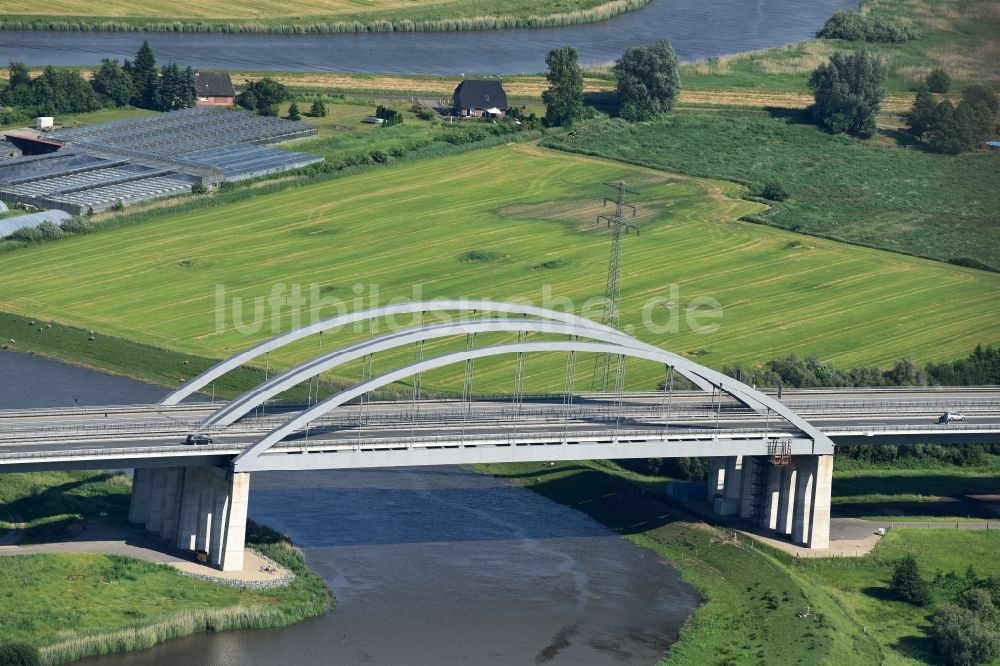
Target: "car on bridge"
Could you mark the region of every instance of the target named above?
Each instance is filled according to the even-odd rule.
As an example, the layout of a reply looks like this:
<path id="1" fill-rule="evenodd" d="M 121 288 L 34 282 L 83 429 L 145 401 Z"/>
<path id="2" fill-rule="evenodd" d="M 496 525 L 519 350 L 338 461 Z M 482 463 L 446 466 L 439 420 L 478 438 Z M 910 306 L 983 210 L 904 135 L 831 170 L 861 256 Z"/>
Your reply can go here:
<path id="1" fill-rule="evenodd" d="M 947 424 L 953 421 L 965 421 L 966 419 L 965 415 L 957 412 L 946 412 L 939 417 L 938 422 L 939 423 Z"/>
<path id="2" fill-rule="evenodd" d="M 185 445 L 209 445 L 213 444 L 213 439 L 207 435 L 199 434 L 188 434 L 184 442 Z"/>

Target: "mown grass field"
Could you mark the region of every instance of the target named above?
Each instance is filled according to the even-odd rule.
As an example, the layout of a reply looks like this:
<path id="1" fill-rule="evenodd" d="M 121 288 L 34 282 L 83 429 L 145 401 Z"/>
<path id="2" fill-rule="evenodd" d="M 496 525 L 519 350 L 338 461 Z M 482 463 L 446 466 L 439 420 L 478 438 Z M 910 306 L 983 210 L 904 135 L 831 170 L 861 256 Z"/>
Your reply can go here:
<path id="1" fill-rule="evenodd" d="M 601 183 L 622 178 L 638 192 L 640 236 L 625 238 L 622 324 L 643 339 L 717 367 L 732 362 L 751 364 L 789 353 L 816 354 L 839 365 L 888 364 L 906 355 L 922 361 L 959 358 L 977 343 L 997 342 L 995 303 L 1000 292 L 999 275 L 801 236 L 736 220 L 765 206 L 737 198 L 743 189 L 735 184 L 687 178 L 595 159 L 550 152 L 532 145 L 513 145 L 384 169 L 227 203 L 163 212 L 150 221 L 9 252 L 0 264 L 0 309 L 209 357 L 228 355 L 293 324 L 289 307 L 267 305 L 274 289 L 301 288 L 303 320 L 312 316 L 310 307 L 337 299 L 350 309 L 396 298 L 472 297 L 519 298 L 563 308 L 568 298 L 577 311 L 599 319 L 609 248 L 607 231 L 595 221 L 610 190 Z M 561 387 L 566 364 L 557 359 L 528 361 L 529 387 Z M 477 388 L 509 385 L 511 368 L 485 362 L 476 366 Z M 663 370 L 635 364 L 626 371 L 629 386 L 653 388 Z M 694 319 L 695 325 L 719 325 L 715 332 L 696 332 L 687 314 L 705 309 L 705 297 L 719 301 L 722 319 Z M 316 339 L 269 360 L 278 366 L 317 351 Z M 233 316 L 233 297 L 241 298 L 240 331 Z M 14 339 L 46 335 L 30 327 Z M 659 333 L 643 327 L 643 308 Z"/>
<path id="2" fill-rule="evenodd" d="M 466 30 L 567 25 L 603 20 L 646 4 L 649 0 L 553 0 L 542 5 L 530 0 L 502 0 L 486 5 L 475 0 L 312 0 L 293 2 L 286 0 L 266 0 L 249 4 L 226 0 L 207 3 L 190 0 L 175 2 L 152 0 L 140 3 L 118 0 L 95 4 L 77 0 L 58 0 L 43 7 L 21 0 L 0 0 L 0 16 L 7 27 L 26 27 L 38 29 L 151 30 L 177 30 L 207 32 L 327 32 L 441 30 Z"/>
<path id="3" fill-rule="evenodd" d="M 617 121 L 597 122 L 579 129 L 573 134 L 546 139 L 549 146 L 636 162 L 680 173 L 749 181 L 756 189 L 775 179 L 790 193 L 788 199 L 757 215 L 759 219 L 781 227 L 944 260 L 965 257 L 1000 268 L 1000 191 L 993 185 L 1000 180 L 1000 159 L 988 153 L 968 153 L 954 156 L 935 154 L 878 141 L 865 141 L 826 133 L 814 125 L 798 122 L 796 118 L 762 111 L 710 111 L 678 111 L 662 121 L 632 125 Z"/>

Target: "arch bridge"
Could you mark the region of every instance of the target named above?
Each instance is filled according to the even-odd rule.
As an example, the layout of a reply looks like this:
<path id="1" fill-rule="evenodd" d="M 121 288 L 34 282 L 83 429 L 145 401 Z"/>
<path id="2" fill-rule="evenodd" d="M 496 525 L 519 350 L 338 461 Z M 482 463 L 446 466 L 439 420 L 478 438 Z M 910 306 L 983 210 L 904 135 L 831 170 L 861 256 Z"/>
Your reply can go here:
<path id="1" fill-rule="evenodd" d="M 225 467 L 163 467 L 136 470 L 130 518 L 187 549 L 210 551 L 212 563 L 226 570 L 241 569 L 250 473 L 258 471 L 497 462 L 702 456 L 710 457 L 709 496 L 719 514 L 739 514 L 811 548 L 827 548 L 833 444 L 830 438 L 784 404 L 750 386 L 681 356 L 576 315 L 527 305 L 480 300 L 441 300 L 383 306 L 339 315 L 278 335 L 216 364 L 164 398 L 159 405 L 167 412 L 236 368 L 262 359 L 269 370 L 269 355 L 296 342 L 353 324 L 371 326 L 371 337 L 327 351 L 269 377 L 244 394 L 218 407 L 200 422 L 198 430 L 218 439 L 245 429 L 280 394 L 298 385 L 316 383 L 317 400 L 301 411 L 268 416 L 268 426 L 241 446 Z M 566 382 L 562 393 L 543 397 L 524 395 L 525 359 L 542 354 L 566 356 Z M 617 360 L 614 390 L 599 395 L 576 392 L 576 354 L 602 354 Z M 507 396 L 476 397 L 473 388 L 475 361 L 491 358 L 509 359 L 513 384 Z M 422 374 L 451 366 L 464 371 L 462 399 L 426 400 L 421 388 Z M 663 389 L 637 396 L 624 393 L 625 360 L 658 365 L 663 371 Z M 365 368 L 359 381 L 319 400 L 319 377 L 353 362 Z M 403 380 L 411 384 L 412 400 L 373 401 L 375 393 Z M 465 338 L 465 348 L 424 356 L 426 342 Z M 675 398 L 675 379 L 681 377 L 705 394 L 701 400 Z M 405 314 L 416 321 L 375 335 L 375 321 L 392 322 Z M 477 335 L 509 334 L 514 340 L 477 346 Z M 399 360 L 410 347 L 415 349 L 412 359 Z M 382 373 L 372 372 L 376 353 Z"/>

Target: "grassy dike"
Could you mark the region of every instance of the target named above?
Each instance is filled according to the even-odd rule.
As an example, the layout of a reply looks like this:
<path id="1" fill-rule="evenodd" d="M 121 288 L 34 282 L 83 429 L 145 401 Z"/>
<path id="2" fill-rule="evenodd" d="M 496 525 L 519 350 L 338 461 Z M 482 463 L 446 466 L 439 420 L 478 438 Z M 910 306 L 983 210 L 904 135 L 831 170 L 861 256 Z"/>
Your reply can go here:
<path id="1" fill-rule="evenodd" d="M 705 598 L 669 652 L 669 664 L 744 663 L 790 664 L 803 663 L 817 664 L 878 663 L 884 656 L 881 648 L 846 611 L 836 598 L 790 565 L 789 558 L 744 539 L 730 541 L 725 534 L 679 512 L 653 489 L 660 484 L 624 471 L 611 463 L 559 463 L 549 468 L 537 463 L 481 465 L 478 470 L 511 480 L 550 499 L 583 512 L 638 545 L 649 548 L 675 564 L 685 581 L 698 588 Z M 817 613 L 812 617 L 798 617 L 796 613 L 809 607 Z"/>
<path id="2" fill-rule="evenodd" d="M 253 525 L 248 529 L 247 544 L 294 572 L 295 580 L 287 586 L 266 590 L 243 590 L 181 575 L 175 568 L 125 557 L 84 553 L 0 555 L 0 627 L 4 627 L 0 641 L 20 643 L 38 651 L 43 664 L 59 664 L 94 655 L 146 649 L 160 642 L 198 632 L 284 626 L 327 611 L 333 600 L 324 582 L 306 566 L 300 551 L 275 531 Z M 53 541 L 79 526 L 123 526 L 127 518 L 131 480 L 121 475 L 98 472 L 42 472 L 0 474 L 0 525 L 25 530 L 17 536 L 26 541 Z"/>
<path id="3" fill-rule="evenodd" d="M 360 3 L 343 0 L 309 0 L 296 4 L 293 9 L 285 2 L 266 0 L 248 5 L 231 0 L 224 0 L 207 4 L 191 0 L 143 2 L 140 9 L 134 3 L 113 1 L 97 5 L 79 0 L 66 0 L 49 14 L 38 14 L 38 6 L 22 0 L 0 0 L 0 29 L 73 31 L 250 33 L 317 34 L 377 32 L 456 31 L 552 27 L 599 22 L 646 5 L 651 0 L 554 0 L 543 5 L 529 0 L 498 0 L 484 10 L 484 4 L 475 0 L 453 0 L 449 2 L 422 0 L 380 2 L 373 9 L 359 9 Z"/>

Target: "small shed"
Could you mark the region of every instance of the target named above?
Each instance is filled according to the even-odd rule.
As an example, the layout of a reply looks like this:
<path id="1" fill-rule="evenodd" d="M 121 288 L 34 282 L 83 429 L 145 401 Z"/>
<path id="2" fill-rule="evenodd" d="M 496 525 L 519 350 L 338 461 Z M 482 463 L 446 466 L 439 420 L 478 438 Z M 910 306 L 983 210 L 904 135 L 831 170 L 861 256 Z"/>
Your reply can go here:
<path id="1" fill-rule="evenodd" d="M 225 72 L 197 72 L 196 77 L 196 85 L 197 91 L 196 106 L 233 106 L 235 102 L 236 92 L 229 73 Z"/>
<path id="2" fill-rule="evenodd" d="M 493 116 L 499 118 L 503 118 L 508 107 L 507 97 L 500 80 L 464 80 L 457 87 L 453 95 L 455 114 L 460 116 L 473 117 Z"/>

